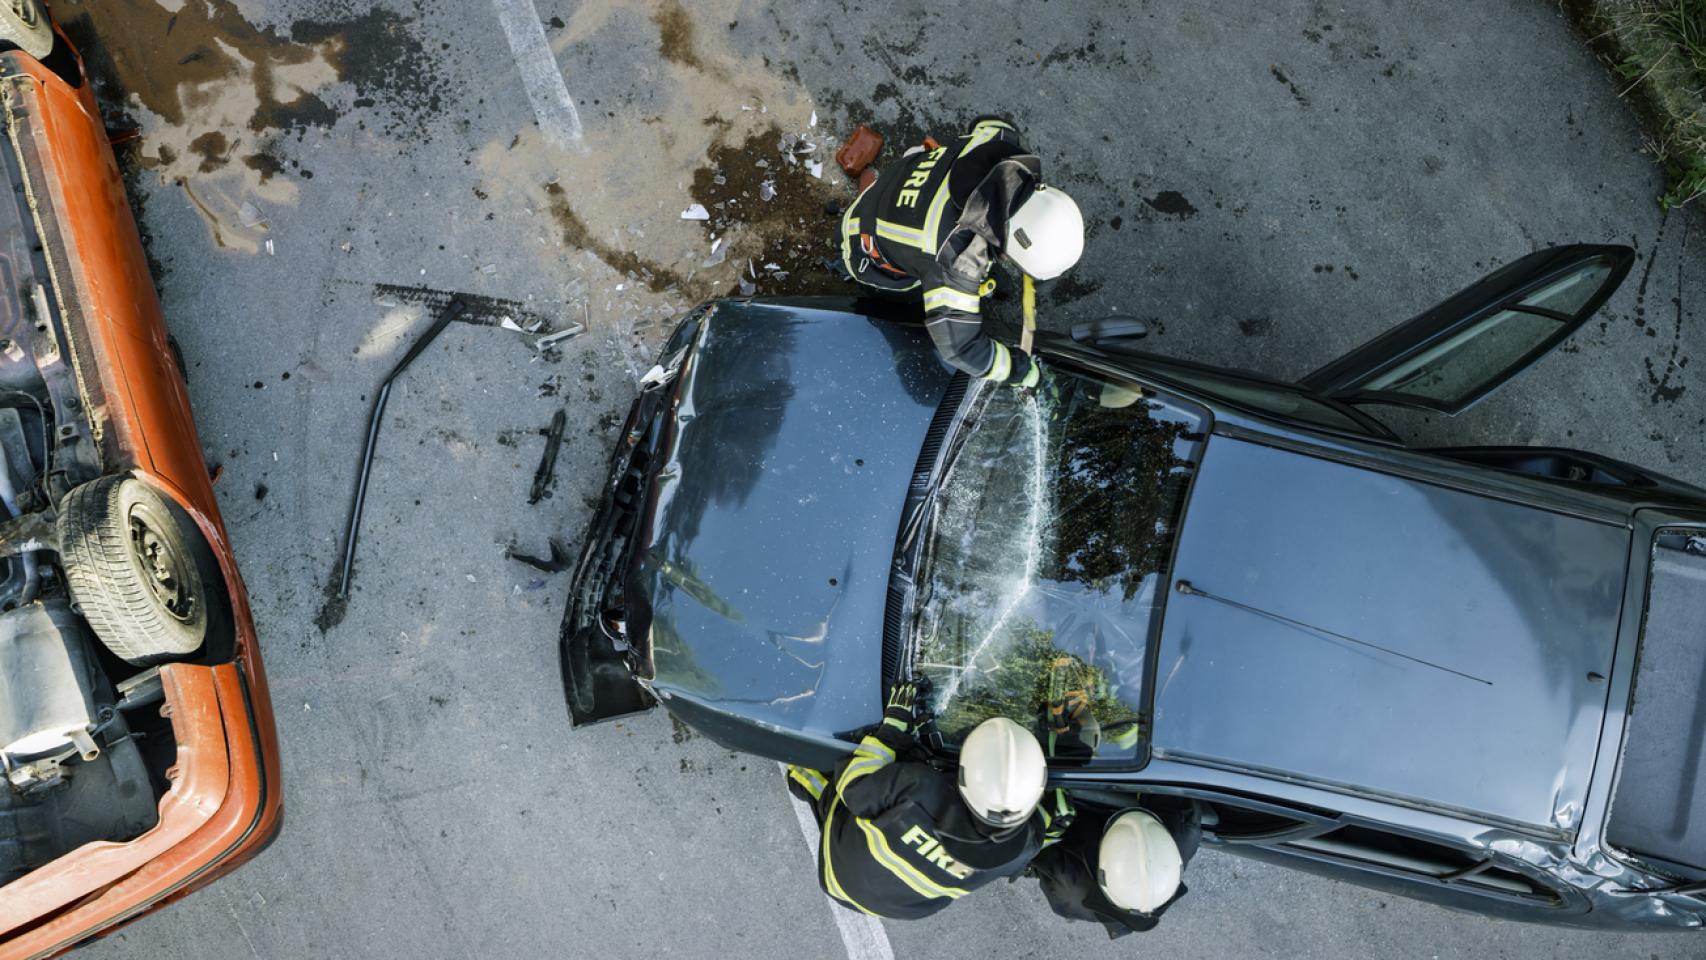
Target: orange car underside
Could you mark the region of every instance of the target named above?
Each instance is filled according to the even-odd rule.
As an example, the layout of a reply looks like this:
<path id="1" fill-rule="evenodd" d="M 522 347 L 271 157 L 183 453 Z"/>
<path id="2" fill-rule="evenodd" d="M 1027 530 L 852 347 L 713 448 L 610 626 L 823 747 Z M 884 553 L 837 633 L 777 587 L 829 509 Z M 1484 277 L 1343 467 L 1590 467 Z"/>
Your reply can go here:
<path id="1" fill-rule="evenodd" d="M 248 603 L 205 468 L 185 389 L 169 349 L 158 302 L 119 173 L 87 81 L 74 87 L 27 55 L 0 53 L 0 84 L 7 132 L 0 148 L 18 152 L 36 225 L 50 259 L 53 293 L 65 322 L 76 378 L 105 473 L 133 472 L 185 508 L 212 546 L 229 588 L 236 632 L 234 660 L 214 666 L 174 664 L 161 669 L 166 715 L 176 736 L 177 754 L 154 828 L 129 843 L 88 843 L 0 889 L 0 960 L 53 955 L 172 900 L 233 868 L 262 848 L 277 831 L 280 819 L 279 760 L 271 712 Z"/>

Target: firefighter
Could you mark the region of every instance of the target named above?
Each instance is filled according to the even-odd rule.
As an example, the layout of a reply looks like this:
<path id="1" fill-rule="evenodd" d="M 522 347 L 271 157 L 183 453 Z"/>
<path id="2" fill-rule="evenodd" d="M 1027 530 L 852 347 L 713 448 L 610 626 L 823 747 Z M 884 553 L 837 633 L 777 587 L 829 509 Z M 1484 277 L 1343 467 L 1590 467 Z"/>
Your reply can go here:
<path id="1" fill-rule="evenodd" d="M 789 789 L 815 806 L 822 831 L 818 863 L 820 884 L 832 899 L 848 908 L 895 920 L 929 917 L 959 898 L 999 878 L 1018 876 L 1045 845 L 1054 841 L 1070 823 L 1071 809 L 1063 790 L 1046 791 L 1047 766 L 1035 735 L 1014 721 L 997 717 L 979 724 L 962 744 L 957 770 L 942 770 L 923 761 L 916 740 L 918 688 L 909 682 L 893 688 L 882 723 L 830 777 L 811 769 L 789 767 Z"/>
<path id="2" fill-rule="evenodd" d="M 989 338 L 983 331 L 979 302 L 994 289 L 989 274 L 996 257 L 1003 257 L 1037 281 L 1056 278 L 1077 262 L 1084 246 L 1084 223 L 1077 204 L 1062 190 L 1042 183 L 1040 159 L 1021 146 L 1016 128 L 1004 120 L 986 116 L 945 146 L 930 140 L 871 181 L 842 217 L 843 266 L 860 284 L 895 293 L 914 291 L 921 293 L 927 329 L 945 361 L 970 375 L 1024 387 L 1035 387 L 1041 371 L 1026 352 Z"/>
<path id="3" fill-rule="evenodd" d="M 1180 798 L 1146 797 L 1143 807 L 1119 811 L 1090 809 L 1075 818 L 1059 844 L 1052 845 L 1037 857 L 1028 873 L 1038 878 L 1051 908 L 1061 917 L 1102 923 L 1111 939 L 1153 929 L 1167 909 L 1187 893 L 1181 875 L 1201 840 L 1201 813 L 1195 801 Z"/>

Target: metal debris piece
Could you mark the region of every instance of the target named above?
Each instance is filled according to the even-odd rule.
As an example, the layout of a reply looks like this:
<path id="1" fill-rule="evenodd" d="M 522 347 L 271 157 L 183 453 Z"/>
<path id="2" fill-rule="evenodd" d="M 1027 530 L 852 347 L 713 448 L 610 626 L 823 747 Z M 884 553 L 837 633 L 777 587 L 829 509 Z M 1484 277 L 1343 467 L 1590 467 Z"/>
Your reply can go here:
<path id="1" fill-rule="evenodd" d="M 536 471 L 528 500 L 529 504 L 537 504 L 544 498 L 551 485 L 566 426 L 566 412 L 560 408 L 554 415 L 546 432 L 546 446 L 539 466 Z"/>
<path id="2" fill-rule="evenodd" d="M 547 573 L 563 572 L 571 566 L 573 558 L 567 546 L 559 538 L 553 537 L 549 539 L 549 558 L 544 558 L 517 552 L 513 543 L 506 551 L 506 557 L 517 561 Z"/>
<path id="3" fill-rule="evenodd" d="M 765 169 L 770 169 L 770 164 L 768 159 L 761 158 L 755 161 L 755 166 Z"/>
<path id="4" fill-rule="evenodd" d="M 738 282 L 741 295 L 749 297 L 756 293 L 756 285 L 745 278 L 740 278 Z"/>
<path id="5" fill-rule="evenodd" d="M 500 319 L 499 326 L 503 329 L 518 332 L 525 332 L 521 326 L 508 316 L 505 316 Z"/>
<path id="6" fill-rule="evenodd" d="M 818 116 L 814 109 L 810 116 L 808 126 L 815 128 L 818 121 Z"/>
<path id="7" fill-rule="evenodd" d="M 710 268 L 718 266 L 725 262 L 727 257 L 727 248 L 721 248 L 714 246 L 712 252 L 701 264 L 702 268 Z"/>
<path id="8" fill-rule="evenodd" d="M 582 333 L 586 329 L 585 325 L 579 322 L 573 322 L 564 330 L 541 336 L 533 343 L 536 350 L 543 351 L 563 341 Z"/>
<path id="9" fill-rule="evenodd" d="M 726 185 L 727 179 L 725 175 L 719 172 L 713 176 L 713 180 L 712 181 L 714 185 L 721 186 Z"/>
<path id="10" fill-rule="evenodd" d="M 773 182 L 769 180 L 765 180 L 760 185 L 759 191 L 761 199 L 767 202 L 774 200 L 777 194 L 775 186 Z"/>
<path id="11" fill-rule="evenodd" d="M 467 313 L 467 307 L 460 297 L 452 297 L 431 325 L 410 348 L 382 381 L 371 410 L 366 441 L 357 477 L 347 522 L 337 599 L 348 599 L 359 530 L 378 436 L 386 405 L 393 383 L 409 366 L 443 331 L 452 322 Z"/>
<path id="12" fill-rule="evenodd" d="M 494 263 L 488 263 L 479 267 L 479 271 L 484 275 L 491 276 L 495 275 L 498 271 L 497 265 Z"/>
<path id="13" fill-rule="evenodd" d="M 246 201 L 239 208 L 238 215 L 241 225 L 248 229 L 264 223 L 264 218 L 261 212 L 253 203 Z"/>
<path id="14" fill-rule="evenodd" d="M 270 238 L 265 240 L 264 244 L 266 251 L 269 256 L 275 255 L 274 241 Z"/>
<path id="15" fill-rule="evenodd" d="M 711 253 L 715 254 L 723 242 L 721 237 L 714 237 L 712 244 Z"/>
<path id="16" fill-rule="evenodd" d="M 813 177 L 818 179 L 822 179 L 823 165 L 822 161 L 812 160 L 807 163 L 808 170 Z"/>
<path id="17" fill-rule="evenodd" d="M 698 203 L 692 203 L 680 215 L 680 219 L 685 220 L 697 220 L 701 221 L 710 219 L 709 213 L 703 205 Z"/>
<path id="18" fill-rule="evenodd" d="M 799 155 L 809 155 L 815 153 L 817 149 L 817 145 L 809 141 L 801 140 L 796 147 L 794 152 Z"/>

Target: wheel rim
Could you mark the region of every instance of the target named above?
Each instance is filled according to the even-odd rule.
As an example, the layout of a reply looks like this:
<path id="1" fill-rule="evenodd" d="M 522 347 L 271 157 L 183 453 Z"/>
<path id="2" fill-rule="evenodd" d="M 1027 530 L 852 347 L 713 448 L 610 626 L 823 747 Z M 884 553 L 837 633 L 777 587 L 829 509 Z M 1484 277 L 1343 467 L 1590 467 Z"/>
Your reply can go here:
<path id="1" fill-rule="evenodd" d="M 130 545 L 133 560 L 141 571 L 158 608 L 180 622 L 189 623 L 197 614 L 196 579 L 188 558 L 160 533 L 162 525 L 152 521 L 145 510 L 134 507 L 129 515 Z"/>

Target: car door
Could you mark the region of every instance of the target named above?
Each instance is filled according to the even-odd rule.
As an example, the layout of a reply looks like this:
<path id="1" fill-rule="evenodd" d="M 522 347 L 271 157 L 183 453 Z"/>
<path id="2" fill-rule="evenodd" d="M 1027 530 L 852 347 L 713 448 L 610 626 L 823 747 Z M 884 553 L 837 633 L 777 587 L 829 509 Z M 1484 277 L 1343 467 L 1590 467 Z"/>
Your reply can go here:
<path id="1" fill-rule="evenodd" d="M 1565 340 L 1605 303 L 1630 271 L 1635 251 L 1622 245 L 1568 245 L 1539 251 L 1514 261 L 1433 308 L 1392 329 L 1302 379 L 1304 388 L 1348 404 L 1384 403 L 1421 408 L 1453 416 L 1477 402 Z"/>

